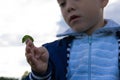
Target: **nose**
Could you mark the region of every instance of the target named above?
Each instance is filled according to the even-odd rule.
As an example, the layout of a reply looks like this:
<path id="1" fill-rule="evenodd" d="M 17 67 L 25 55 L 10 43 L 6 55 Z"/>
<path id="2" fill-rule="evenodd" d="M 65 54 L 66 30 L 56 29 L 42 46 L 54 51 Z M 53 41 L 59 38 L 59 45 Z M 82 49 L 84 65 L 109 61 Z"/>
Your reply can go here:
<path id="1" fill-rule="evenodd" d="M 66 9 L 68 13 L 69 13 L 75 10 L 75 5 L 72 3 L 74 2 L 68 1 L 66 5 Z"/>

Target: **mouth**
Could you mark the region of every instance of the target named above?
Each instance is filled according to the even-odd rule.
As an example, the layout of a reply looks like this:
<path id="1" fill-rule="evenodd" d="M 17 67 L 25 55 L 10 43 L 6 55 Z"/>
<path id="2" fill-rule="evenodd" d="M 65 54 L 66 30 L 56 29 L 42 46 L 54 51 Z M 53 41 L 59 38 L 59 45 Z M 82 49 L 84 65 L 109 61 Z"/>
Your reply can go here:
<path id="1" fill-rule="evenodd" d="M 72 15 L 71 17 L 70 15 L 69 22 L 71 23 L 78 20 L 80 17 L 81 16 L 76 15 Z"/>

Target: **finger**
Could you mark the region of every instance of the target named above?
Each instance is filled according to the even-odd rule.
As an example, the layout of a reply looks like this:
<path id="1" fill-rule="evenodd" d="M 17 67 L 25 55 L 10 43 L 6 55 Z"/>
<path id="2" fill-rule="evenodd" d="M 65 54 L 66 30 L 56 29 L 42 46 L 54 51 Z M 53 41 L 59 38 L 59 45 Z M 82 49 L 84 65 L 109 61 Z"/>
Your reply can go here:
<path id="1" fill-rule="evenodd" d="M 26 45 L 29 41 L 29 39 L 28 39 L 25 41 Z"/>
<path id="2" fill-rule="evenodd" d="M 26 48 L 26 52 L 25 55 L 29 55 L 29 54 L 34 57 L 35 53 L 35 51 L 34 51 L 36 47 L 30 48 L 32 47 L 27 46 Z"/>
<path id="3" fill-rule="evenodd" d="M 32 43 L 31 39 L 28 38 L 25 42 L 27 44 L 30 40 Z"/>
<path id="4" fill-rule="evenodd" d="M 31 53 L 31 48 L 28 46 L 26 46 L 25 52 L 27 53 Z"/>
<path id="5" fill-rule="evenodd" d="M 36 61 L 33 55 L 31 54 L 27 54 L 26 57 L 27 61 L 31 66 L 31 67 L 35 66 L 36 62 Z"/>
<path id="6" fill-rule="evenodd" d="M 27 39 L 26 44 L 26 46 L 30 46 L 29 47 L 33 48 L 34 46 L 33 42 L 29 39 Z"/>
<path id="7" fill-rule="evenodd" d="M 25 52 L 28 53 L 32 53 L 32 48 L 34 48 L 35 47 L 33 43 L 29 41 L 26 46 Z"/>
<path id="8" fill-rule="evenodd" d="M 27 55 L 27 62 L 32 66 L 30 67 L 35 67 L 37 63 L 37 62 L 33 55 L 32 54 L 28 54 L 30 55 Z"/>
<path id="9" fill-rule="evenodd" d="M 30 54 L 32 53 L 26 53 L 26 59 L 28 63 L 30 63 L 32 55 Z"/>

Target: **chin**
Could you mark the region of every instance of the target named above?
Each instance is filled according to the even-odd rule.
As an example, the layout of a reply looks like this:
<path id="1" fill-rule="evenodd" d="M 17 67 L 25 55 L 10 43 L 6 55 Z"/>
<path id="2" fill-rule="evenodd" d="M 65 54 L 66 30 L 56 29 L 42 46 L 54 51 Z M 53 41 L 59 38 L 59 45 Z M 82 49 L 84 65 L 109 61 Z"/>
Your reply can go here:
<path id="1" fill-rule="evenodd" d="M 72 27 L 73 30 L 79 33 L 84 31 L 84 29 L 79 27 Z"/>

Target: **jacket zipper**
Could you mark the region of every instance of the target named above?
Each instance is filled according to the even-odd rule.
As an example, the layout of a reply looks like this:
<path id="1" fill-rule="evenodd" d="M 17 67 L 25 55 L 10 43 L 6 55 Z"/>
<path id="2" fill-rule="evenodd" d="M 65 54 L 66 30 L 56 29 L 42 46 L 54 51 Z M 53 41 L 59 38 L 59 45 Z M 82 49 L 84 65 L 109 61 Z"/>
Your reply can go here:
<path id="1" fill-rule="evenodd" d="M 88 58 L 88 80 L 91 80 L 91 50 L 92 40 L 92 36 L 88 36 L 89 49 Z"/>

